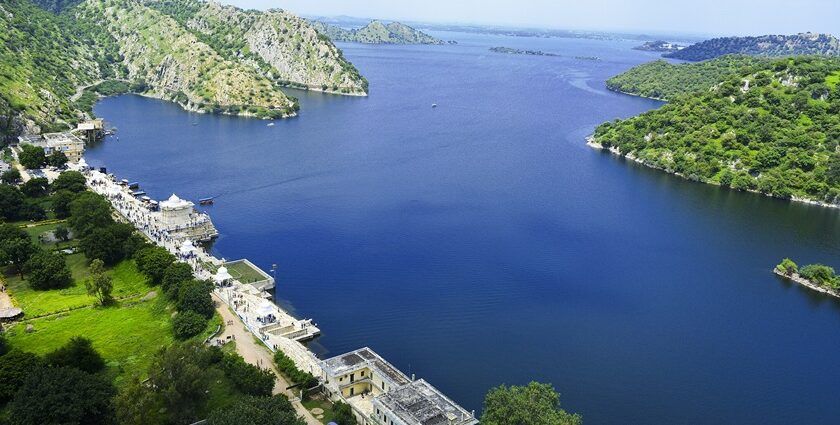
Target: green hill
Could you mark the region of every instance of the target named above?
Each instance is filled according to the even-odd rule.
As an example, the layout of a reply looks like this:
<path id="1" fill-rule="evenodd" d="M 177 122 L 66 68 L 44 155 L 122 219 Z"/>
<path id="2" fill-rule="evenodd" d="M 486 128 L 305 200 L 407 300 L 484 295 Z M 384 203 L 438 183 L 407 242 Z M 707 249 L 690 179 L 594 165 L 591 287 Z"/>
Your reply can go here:
<path id="1" fill-rule="evenodd" d="M 658 99 L 669 100 L 677 96 L 698 91 L 708 90 L 715 85 L 729 77 L 748 74 L 752 70 L 766 65 L 770 59 L 747 56 L 738 56 L 732 55 L 697 63 L 672 64 L 662 60 L 647 63 L 633 68 L 626 72 L 607 80 L 606 84 L 609 89 L 629 94 Z"/>
<path id="2" fill-rule="evenodd" d="M 747 73 L 725 78 L 713 88 L 678 97 L 661 108 L 630 119 L 602 124 L 595 131 L 593 141 L 646 165 L 680 175 L 689 179 L 785 198 L 807 199 L 832 204 L 840 204 L 840 90 L 840 59 L 821 57 L 799 57 L 768 62 Z M 678 71 L 693 68 L 677 67 Z"/>
<path id="3" fill-rule="evenodd" d="M 10 142 L 18 134 L 64 129 L 87 117 L 99 83 L 106 81 L 119 82 L 107 86 L 174 101 L 191 110 L 249 116 L 277 118 L 295 115 L 297 101 L 285 95 L 281 88 L 288 86 L 345 94 L 366 95 L 367 82 L 329 39 L 319 34 L 307 21 L 281 10 L 248 11 L 212 2 L 193 0 L 37 0 L 40 8 L 29 0 L 6 0 L 0 4 L 0 142 Z M 114 94 L 114 90 L 97 90 L 104 94 Z"/>
<path id="4" fill-rule="evenodd" d="M 681 50 L 663 55 L 666 57 L 691 61 L 700 61 L 731 54 L 738 54 L 776 57 L 798 55 L 819 55 L 836 56 L 840 55 L 840 40 L 828 34 L 801 33 L 796 35 L 767 35 L 755 37 L 726 37 L 712 39 L 689 46 Z"/>
<path id="5" fill-rule="evenodd" d="M 445 42 L 413 28 L 409 26 L 398 22 L 384 23 L 378 20 L 374 20 L 364 27 L 358 29 L 348 30 L 334 25 L 328 24 L 318 21 L 312 21 L 312 25 L 316 27 L 320 32 L 334 41 L 363 43 L 368 44 L 429 44 L 434 45 L 445 44 Z"/>

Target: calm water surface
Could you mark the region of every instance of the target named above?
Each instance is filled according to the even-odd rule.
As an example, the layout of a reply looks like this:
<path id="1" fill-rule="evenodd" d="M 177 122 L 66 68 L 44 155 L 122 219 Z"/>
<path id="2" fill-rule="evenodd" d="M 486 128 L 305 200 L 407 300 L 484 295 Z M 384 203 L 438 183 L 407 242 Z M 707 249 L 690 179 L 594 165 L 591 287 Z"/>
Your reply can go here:
<path id="1" fill-rule="evenodd" d="M 328 357 L 367 344 L 407 372 L 427 379 L 469 409 L 480 409 L 485 390 L 500 383 L 523 384 L 531 379 L 552 382 L 562 394 L 564 408 L 582 413 L 587 424 L 840 424 L 840 303 L 782 282 L 769 272 L 782 257 L 840 265 L 840 230 L 837 212 L 686 182 L 587 148 L 583 139 L 598 123 L 659 107 L 657 102 L 610 93 L 604 89 L 604 79 L 656 56 L 631 50 L 633 42 L 515 38 L 441 32 L 440 37 L 461 41 L 457 46 L 341 46 L 372 84 L 368 99 L 301 93 L 302 115 L 268 128 L 263 121 L 187 113 L 169 103 L 132 96 L 103 99 L 95 111 L 119 128 L 119 135 L 88 151 L 89 162 L 140 183 L 151 196 L 165 199 L 172 191 L 191 199 L 219 196 L 210 213 L 222 233 L 212 250 L 229 259 L 247 257 L 266 268 L 279 263 L 277 298 L 303 316 L 315 318 L 324 333 L 313 348 Z M 556 52 L 564 57 L 537 57 L 495 54 L 486 49 L 499 45 Z M 601 61 L 579 60 L 573 56 L 599 56 Z"/>

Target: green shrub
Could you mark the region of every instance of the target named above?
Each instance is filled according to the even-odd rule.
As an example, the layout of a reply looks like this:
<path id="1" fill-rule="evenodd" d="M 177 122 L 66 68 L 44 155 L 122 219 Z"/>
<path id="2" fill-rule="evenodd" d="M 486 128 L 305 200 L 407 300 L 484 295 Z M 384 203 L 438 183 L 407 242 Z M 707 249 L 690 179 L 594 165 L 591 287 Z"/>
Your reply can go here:
<path id="1" fill-rule="evenodd" d="M 185 311 L 176 315 L 172 320 L 173 332 L 176 338 L 183 340 L 188 339 L 199 334 L 207 327 L 208 319 L 198 313 L 191 311 Z"/>

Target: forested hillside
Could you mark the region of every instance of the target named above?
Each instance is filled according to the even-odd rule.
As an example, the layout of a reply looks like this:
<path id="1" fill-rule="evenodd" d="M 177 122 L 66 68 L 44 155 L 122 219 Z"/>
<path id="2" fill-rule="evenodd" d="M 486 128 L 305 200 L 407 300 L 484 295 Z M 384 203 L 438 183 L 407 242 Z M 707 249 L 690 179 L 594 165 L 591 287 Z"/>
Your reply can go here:
<path id="1" fill-rule="evenodd" d="M 709 89 L 720 82 L 733 76 L 745 75 L 768 64 L 770 59 L 747 56 L 732 55 L 697 63 L 672 64 L 663 60 L 647 63 L 633 68 L 628 71 L 609 79 L 606 83 L 608 88 L 615 91 L 657 99 L 668 100 L 680 95 Z"/>
<path id="2" fill-rule="evenodd" d="M 69 101 L 77 86 L 97 79 L 102 72 L 97 61 L 98 52 L 82 40 L 74 36 L 64 17 L 60 17 L 43 10 L 26 0 L 5 0 L 0 5 L 0 75 L 0 130 L 5 138 L 13 136 L 22 131 L 36 131 L 42 127 L 46 129 L 59 128 L 78 119 L 77 112 Z"/>
<path id="3" fill-rule="evenodd" d="M 840 55 L 840 40 L 828 34 L 803 33 L 795 35 L 769 35 L 754 37 L 730 37 L 716 38 L 695 44 L 681 50 L 663 55 L 666 57 L 691 61 L 700 61 L 730 54 L 738 54 L 776 57 L 798 55 L 819 55 L 836 56 Z"/>
<path id="4" fill-rule="evenodd" d="M 702 90 L 690 95 L 680 96 L 661 108 L 627 120 L 605 123 L 596 129 L 593 141 L 645 164 L 695 180 L 746 190 L 752 190 L 782 198 L 802 198 L 840 205 L 840 88 L 840 59 L 820 57 L 798 57 L 771 61 L 749 73 L 727 78 L 710 90 Z"/>
<path id="5" fill-rule="evenodd" d="M 191 110 L 271 118 L 295 115 L 296 101 L 285 95 L 280 87 L 289 86 L 345 94 L 364 95 L 367 91 L 367 82 L 329 39 L 319 33 L 305 20 L 283 11 L 245 11 L 234 7 L 195 0 L 35 0 L 4 0 L 0 5 L 0 141 L 6 144 L 19 134 L 66 129 L 85 117 L 97 93 L 109 94 L 110 90 L 82 90 L 106 80 L 111 88 L 118 84 L 142 94 L 174 101 Z"/>

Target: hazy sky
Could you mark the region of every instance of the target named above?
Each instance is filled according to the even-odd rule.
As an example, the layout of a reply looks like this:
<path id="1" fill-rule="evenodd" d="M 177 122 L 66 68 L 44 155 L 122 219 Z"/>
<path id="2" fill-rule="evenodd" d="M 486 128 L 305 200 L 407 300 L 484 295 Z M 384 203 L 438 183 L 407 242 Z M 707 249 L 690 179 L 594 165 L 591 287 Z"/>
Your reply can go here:
<path id="1" fill-rule="evenodd" d="M 733 35 L 785 34 L 809 31 L 840 34 L 840 0 L 703 0 L 681 1 L 647 0 L 380 0 L 221 0 L 241 7 L 261 9 L 278 7 L 303 15 L 334 16 L 338 15 L 431 22 L 524 25 L 552 28 L 626 30 L 641 32 L 672 32 Z"/>

